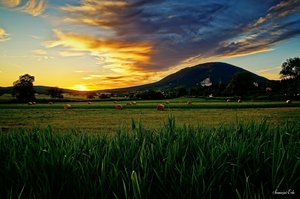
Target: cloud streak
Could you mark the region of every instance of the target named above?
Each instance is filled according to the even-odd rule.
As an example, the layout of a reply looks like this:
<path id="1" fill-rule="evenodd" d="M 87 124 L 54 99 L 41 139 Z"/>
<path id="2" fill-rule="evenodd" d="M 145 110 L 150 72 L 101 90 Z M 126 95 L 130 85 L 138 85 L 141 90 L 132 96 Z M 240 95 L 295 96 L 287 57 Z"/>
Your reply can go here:
<path id="1" fill-rule="evenodd" d="M 236 39 L 223 42 L 215 52 L 215 54 L 220 54 L 224 53 L 228 56 L 237 56 L 251 54 L 259 52 L 263 52 L 271 50 L 270 48 L 276 44 L 284 40 L 288 39 L 297 35 L 299 35 L 300 31 L 300 14 L 299 15 L 300 7 L 300 0 L 289 0 L 287 1 L 282 1 L 268 9 L 264 16 L 260 17 L 253 23 L 249 23 L 248 26 L 244 27 L 240 34 L 242 37 Z"/>
<path id="2" fill-rule="evenodd" d="M 0 42 L 9 40 L 10 38 L 9 39 L 9 34 L 7 33 L 5 29 L 0 27 Z"/>
<path id="3" fill-rule="evenodd" d="M 10 8 L 14 8 L 19 11 L 27 13 L 33 16 L 37 16 L 41 15 L 44 11 L 46 7 L 47 1 L 45 0 L 29 0 L 25 1 L 17 0 L 0 0 L 0 5 L 3 5 Z"/>
<path id="4" fill-rule="evenodd" d="M 60 30 L 53 30 L 55 36 L 54 40 L 46 42 L 45 45 L 47 48 L 51 48 L 61 46 L 69 49 L 69 52 L 59 53 L 63 56 L 71 56 L 77 54 L 81 54 L 85 52 L 89 52 L 93 56 L 97 57 L 98 63 L 104 67 L 111 70 L 115 72 L 126 72 L 139 70 L 138 64 L 148 64 L 150 60 L 150 55 L 153 48 L 151 44 L 143 41 L 137 42 L 130 42 L 118 39 L 98 38 L 94 36 L 83 34 L 64 32 Z"/>

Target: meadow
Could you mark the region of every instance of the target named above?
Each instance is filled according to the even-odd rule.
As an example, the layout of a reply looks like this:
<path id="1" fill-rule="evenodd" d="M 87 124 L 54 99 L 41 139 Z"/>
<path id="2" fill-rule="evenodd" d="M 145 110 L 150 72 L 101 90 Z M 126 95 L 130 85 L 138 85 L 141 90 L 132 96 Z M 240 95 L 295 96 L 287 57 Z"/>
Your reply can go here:
<path id="1" fill-rule="evenodd" d="M 290 104 L 283 102 L 256 102 L 248 101 L 240 103 L 234 102 L 229 103 L 218 100 L 208 100 L 192 98 L 180 98 L 169 100 L 151 100 L 137 101 L 137 105 L 126 105 L 129 101 L 119 101 L 115 103 L 124 105 L 124 110 L 116 110 L 114 101 L 93 101 L 90 105 L 87 101 L 81 102 L 54 102 L 53 104 L 43 103 L 39 103 L 35 105 L 19 104 L 0 104 L 0 128 L 5 130 L 22 127 L 29 128 L 33 126 L 46 127 L 50 124 L 53 129 L 63 129 L 76 128 L 105 133 L 115 132 L 119 127 L 130 128 L 131 123 L 131 119 L 142 122 L 145 128 L 158 128 L 162 126 L 168 115 L 174 115 L 179 125 L 188 124 L 193 125 L 220 126 L 229 124 L 236 121 L 260 121 L 264 118 L 273 124 L 283 123 L 287 121 L 297 121 L 300 117 L 300 102 L 294 102 Z M 166 106 L 165 111 L 156 111 L 157 104 L 165 103 L 169 102 Z M 72 108 L 68 110 L 63 109 L 65 103 L 71 104 Z M 187 101 L 192 101 L 192 104 L 187 104 Z"/>
<path id="2" fill-rule="evenodd" d="M 29 105 L 25 104 L 0 104 L 0 195 L 6 198 L 244 198 L 278 198 L 280 192 L 288 193 L 287 198 L 296 198 L 300 190 L 300 102 L 289 104 L 282 102 L 227 102 L 189 99 L 171 99 L 165 111 L 156 111 L 155 106 L 166 101 L 137 101 L 137 105 L 126 106 L 127 101 L 117 102 L 124 105 L 124 110 L 115 110 L 113 101 L 79 102 L 71 102 L 72 109 L 63 110 L 63 103 Z M 193 104 L 187 105 L 186 100 L 192 100 Z"/>

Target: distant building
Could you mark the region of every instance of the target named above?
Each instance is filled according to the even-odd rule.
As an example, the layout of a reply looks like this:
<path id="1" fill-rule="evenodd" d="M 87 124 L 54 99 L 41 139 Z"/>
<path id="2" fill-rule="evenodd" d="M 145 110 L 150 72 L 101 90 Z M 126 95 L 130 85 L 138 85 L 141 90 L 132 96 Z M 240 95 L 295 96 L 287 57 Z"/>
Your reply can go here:
<path id="1" fill-rule="evenodd" d="M 260 85 L 256 82 L 253 82 L 253 84 L 256 88 L 257 87 Z"/>
<path id="2" fill-rule="evenodd" d="M 272 91 L 272 88 L 270 87 L 266 87 L 266 91 Z"/>
<path id="3" fill-rule="evenodd" d="M 209 77 L 200 82 L 201 86 L 203 87 L 207 87 L 212 86 L 212 83 Z"/>

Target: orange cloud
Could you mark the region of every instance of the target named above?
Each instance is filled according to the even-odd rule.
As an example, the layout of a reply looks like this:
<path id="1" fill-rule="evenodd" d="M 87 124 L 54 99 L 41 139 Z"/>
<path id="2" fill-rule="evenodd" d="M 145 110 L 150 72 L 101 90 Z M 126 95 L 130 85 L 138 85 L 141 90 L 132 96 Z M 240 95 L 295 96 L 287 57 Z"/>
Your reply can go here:
<path id="1" fill-rule="evenodd" d="M 27 13 L 33 16 L 38 16 L 42 14 L 46 7 L 46 0 L 30 0 L 26 1 L 25 5 L 21 6 L 20 6 L 22 2 L 21 0 L 0 0 L 0 4 L 1 4 L 7 7 L 11 8 L 15 8 L 20 11 L 23 12 Z"/>
<path id="2" fill-rule="evenodd" d="M 24 6 L 20 8 L 20 11 L 27 13 L 33 16 L 37 16 L 42 14 L 46 7 L 46 1 L 44 0 L 29 0 Z"/>
<path id="3" fill-rule="evenodd" d="M 21 2 L 21 0 L 0 0 L 0 4 L 4 5 L 5 6 L 13 8 L 14 7 L 18 6 Z"/>
<path id="4" fill-rule="evenodd" d="M 224 55 L 221 55 L 217 57 L 224 58 L 231 58 L 244 56 L 251 55 L 264 52 L 272 51 L 273 49 L 268 48 L 259 46 L 256 47 L 247 49 L 242 50 L 244 49 L 237 49 L 236 51 L 224 53 Z"/>
<path id="5" fill-rule="evenodd" d="M 123 87 L 134 86 L 145 84 L 151 82 L 151 76 L 154 74 L 148 73 L 149 74 L 143 73 L 132 73 L 134 74 L 122 75 L 111 75 L 107 76 L 103 75 L 103 76 L 93 80 L 94 84 L 95 87 L 103 89 L 121 88 Z M 101 83 L 96 83 L 99 82 Z"/>
<path id="6" fill-rule="evenodd" d="M 300 5 L 299 0 L 289 0 L 285 1 L 282 1 L 269 9 L 267 14 L 263 17 L 260 17 L 254 24 L 250 26 L 250 29 L 254 29 L 263 24 L 271 20 L 275 21 L 273 20 L 276 18 L 281 18 L 299 11 L 300 9 Z"/>
<path id="7" fill-rule="evenodd" d="M 139 68 L 139 65 L 146 64 L 150 62 L 150 56 L 153 48 L 151 44 L 146 42 L 128 42 L 120 40 L 104 38 L 100 39 L 94 36 L 83 34 L 74 33 L 70 32 L 66 33 L 56 29 L 53 31 L 55 36 L 54 40 L 46 42 L 45 46 L 49 48 L 60 46 L 67 48 L 72 51 L 71 54 L 68 52 L 60 53 L 62 56 L 73 55 L 75 56 L 74 51 L 78 56 L 85 52 L 89 52 L 93 56 L 97 56 L 99 64 L 103 65 L 105 68 L 109 68 L 113 71 L 118 72 L 127 72 Z"/>
<path id="8" fill-rule="evenodd" d="M 88 0 L 82 0 L 80 6 L 73 6 L 69 5 L 62 7 L 61 6 L 61 10 L 66 12 L 70 14 L 72 16 L 67 18 L 66 17 L 65 21 L 74 23 L 78 23 L 81 24 L 81 23 L 90 25 L 108 27 L 115 23 L 120 23 L 119 20 L 115 20 L 118 14 L 122 13 L 122 9 L 128 7 L 128 3 L 126 1 L 120 0 L 116 0 L 112 1 L 108 0 L 104 1 Z M 95 15 L 99 16 L 101 17 L 94 18 Z"/>
<path id="9" fill-rule="evenodd" d="M 79 78 L 83 81 L 80 83 L 87 86 L 89 90 L 106 89 L 119 88 L 131 86 L 136 86 L 146 84 L 150 82 L 154 82 L 160 79 L 161 75 L 159 77 L 157 72 L 146 72 L 148 73 L 135 71 L 133 72 L 126 73 L 120 74 L 99 74 L 91 73 L 90 75 L 84 74 Z"/>
<path id="10" fill-rule="evenodd" d="M 94 12 L 98 12 L 99 10 L 100 9 L 104 11 L 109 9 L 112 8 L 119 8 L 123 7 L 128 6 L 128 3 L 122 0 L 112 0 L 114 1 L 109 0 L 103 1 L 87 0 L 83 0 L 81 3 L 81 6 L 74 6 L 68 5 L 61 8 L 61 10 L 69 12 L 87 12 L 89 13 Z"/>

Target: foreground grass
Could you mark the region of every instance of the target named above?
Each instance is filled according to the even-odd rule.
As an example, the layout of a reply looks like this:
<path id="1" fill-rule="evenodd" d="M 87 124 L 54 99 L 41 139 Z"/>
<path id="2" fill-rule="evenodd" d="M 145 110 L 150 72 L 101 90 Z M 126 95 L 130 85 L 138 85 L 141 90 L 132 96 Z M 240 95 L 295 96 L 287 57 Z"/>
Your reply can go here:
<path id="1" fill-rule="evenodd" d="M 276 190 L 280 191 L 293 190 L 298 194 L 297 189 L 300 185 L 300 141 L 300 123 L 287 123 L 282 126 L 271 126 L 265 122 L 236 123 L 225 127 L 215 128 L 183 126 L 176 127 L 174 117 L 169 117 L 164 126 L 156 130 L 148 131 L 132 120 L 132 129 L 128 132 L 121 129 L 115 135 L 95 134 L 87 134 L 81 131 L 73 130 L 61 132 L 55 132 L 50 127 L 46 128 L 20 129 L 12 132 L 0 134 L 0 195 L 4 198 L 145 198 L 268 198 L 273 197 L 272 192 Z"/>

